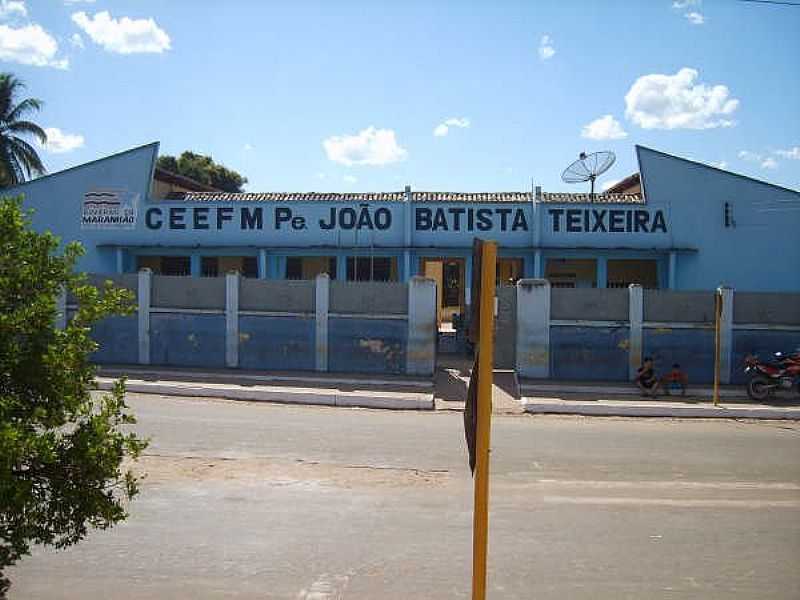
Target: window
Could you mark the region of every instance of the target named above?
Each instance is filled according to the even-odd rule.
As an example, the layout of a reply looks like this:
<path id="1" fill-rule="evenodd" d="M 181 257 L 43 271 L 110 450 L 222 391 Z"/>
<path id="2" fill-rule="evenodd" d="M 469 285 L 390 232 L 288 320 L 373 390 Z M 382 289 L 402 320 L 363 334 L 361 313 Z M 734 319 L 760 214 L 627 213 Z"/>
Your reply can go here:
<path id="1" fill-rule="evenodd" d="M 392 257 L 376 257 L 365 256 L 361 257 L 347 257 L 347 280 L 352 281 L 397 281 L 397 273 L 396 258 Z"/>
<path id="2" fill-rule="evenodd" d="M 161 259 L 161 274 L 171 276 L 189 276 L 191 272 L 190 260 L 190 256 L 163 256 Z"/>
<path id="3" fill-rule="evenodd" d="M 258 278 L 258 264 L 257 257 L 253 256 L 247 256 L 243 258 L 242 263 L 242 267 L 241 272 L 244 277 L 249 278 Z"/>
<path id="4" fill-rule="evenodd" d="M 219 261 L 217 257 L 202 257 L 201 262 L 201 273 L 203 277 L 217 277 L 219 274 Z"/>
<path id="5" fill-rule="evenodd" d="M 303 279 L 302 258 L 298 257 L 287 257 L 285 278 L 291 280 L 299 280 Z"/>
<path id="6" fill-rule="evenodd" d="M 555 259 L 547 259 L 545 275 L 550 282 L 552 287 L 567 288 L 592 288 L 597 287 L 597 265 L 595 259 Z"/>
<path id="7" fill-rule="evenodd" d="M 631 284 L 639 284 L 648 289 L 658 289 L 658 277 L 657 260 L 617 259 L 619 260 L 608 260 L 607 267 L 607 272 L 608 282 L 607 287 L 612 288 L 626 288 Z"/>
<path id="8" fill-rule="evenodd" d="M 336 279 L 336 257 L 319 256 L 321 257 L 311 256 L 309 257 L 287 257 L 286 262 L 285 278 L 297 280 L 313 280 L 320 274 L 327 273 L 331 279 Z"/>

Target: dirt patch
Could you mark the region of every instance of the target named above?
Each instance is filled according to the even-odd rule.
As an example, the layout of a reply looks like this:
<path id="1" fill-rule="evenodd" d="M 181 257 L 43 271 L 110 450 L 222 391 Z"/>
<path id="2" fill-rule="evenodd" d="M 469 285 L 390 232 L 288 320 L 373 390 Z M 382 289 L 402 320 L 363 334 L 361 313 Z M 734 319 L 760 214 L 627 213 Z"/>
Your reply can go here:
<path id="1" fill-rule="evenodd" d="M 145 454 L 132 466 L 136 474 L 145 476 L 143 485 L 180 481 L 219 481 L 264 482 L 278 486 L 299 482 L 311 482 L 339 487 L 378 486 L 398 487 L 419 486 L 440 486 L 449 480 L 448 470 L 424 470 L 408 468 L 352 464 L 344 465 L 301 460 L 289 461 L 255 457 L 237 458 Z"/>

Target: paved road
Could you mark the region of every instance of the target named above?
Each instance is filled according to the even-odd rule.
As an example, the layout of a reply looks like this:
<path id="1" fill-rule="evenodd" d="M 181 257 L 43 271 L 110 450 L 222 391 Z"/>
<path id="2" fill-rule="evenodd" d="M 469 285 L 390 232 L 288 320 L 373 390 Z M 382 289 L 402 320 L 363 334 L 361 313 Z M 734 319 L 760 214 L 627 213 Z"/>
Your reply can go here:
<path id="1" fill-rule="evenodd" d="M 150 474 L 127 522 L 63 552 L 39 550 L 10 573 L 15 583 L 11 598 L 63 599 L 272 598 L 288 600 L 470 598 L 471 492 L 459 413 L 421 413 L 299 407 L 134 395 L 130 400 L 140 416 L 140 429 L 154 440 L 141 466 Z M 800 427 L 795 423 L 760 423 L 497 416 L 493 431 L 489 599 L 800 598 Z"/>

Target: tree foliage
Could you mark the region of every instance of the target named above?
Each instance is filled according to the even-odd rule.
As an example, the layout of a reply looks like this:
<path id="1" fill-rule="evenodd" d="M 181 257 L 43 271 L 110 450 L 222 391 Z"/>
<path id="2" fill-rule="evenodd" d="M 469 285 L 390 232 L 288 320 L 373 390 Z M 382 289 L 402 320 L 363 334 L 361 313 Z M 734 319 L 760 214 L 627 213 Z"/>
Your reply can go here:
<path id="1" fill-rule="evenodd" d="M 41 109 L 42 102 L 34 98 L 27 98 L 17 102 L 17 96 L 25 86 L 23 82 L 10 73 L 0 73 L 0 187 L 8 187 L 24 182 L 33 175 L 43 174 L 46 170 L 35 148 L 24 138 L 30 136 L 36 139 L 43 145 L 47 140 L 46 132 L 38 125 L 24 118 L 29 114 Z"/>
<path id="2" fill-rule="evenodd" d="M 0 599 L 9 585 L 2 571 L 28 553 L 32 544 L 44 544 L 62 548 L 80 541 L 91 528 L 105 529 L 126 518 L 126 504 L 138 493 L 137 481 L 125 459 L 136 459 L 147 444 L 126 427 L 136 421 L 124 402 L 124 381 L 118 382 L 111 393 L 95 394 L 95 369 L 88 359 L 97 346 L 89 334 L 91 324 L 113 314 L 130 314 L 133 309 L 133 295 L 106 282 L 102 290 L 87 283 L 85 274 L 77 274 L 73 267 L 84 251 L 78 242 L 69 243 L 59 252 L 59 239 L 49 232 L 39 233 L 30 229 L 30 213 L 23 211 L 21 199 L 0 199 Z M 60 289 L 69 289 L 78 301 L 77 311 L 62 331 L 54 326 Z"/>
<path id="3" fill-rule="evenodd" d="M 247 179 L 234 171 L 214 162 L 211 156 L 202 155 L 189 151 L 185 151 L 177 159 L 173 156 L 167 155 L 159 157 L 157 165 L 161 168 L 193 179 L 226 192 L 241 192 L 243 184 L 247 183 Z"/>

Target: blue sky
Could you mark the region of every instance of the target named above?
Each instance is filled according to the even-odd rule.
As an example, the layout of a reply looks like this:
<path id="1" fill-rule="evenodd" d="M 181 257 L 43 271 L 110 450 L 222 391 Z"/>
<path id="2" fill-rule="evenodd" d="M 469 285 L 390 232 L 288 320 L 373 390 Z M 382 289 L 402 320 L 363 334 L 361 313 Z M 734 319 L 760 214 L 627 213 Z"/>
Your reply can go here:
<path id="1" fill-rule="evenodd" d="M 413 189 L 481 191 L 530 189 L 532 179 L 546 190 L 586 191 L 560 182 L 561 171 L 583 150 L 613 149 L 619 159 L 600 184 L 635 172 L 634 144 L 640 144 L 797 189 L 800 183 L 800 8 L 728 0 L 530 1 L 306 1 L 119 0 L 0 0 L 0 69 L 13 72 L 27 83 L 27 93 L 46 101 L 37 121 L 51 130 L 52 145 L 42 153 L 51 172 L 158 139 L 163 154 L 192 148 L 248 176 L 250 191 L 356 191 Z"/>

